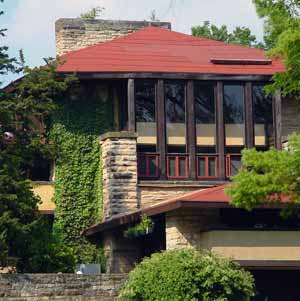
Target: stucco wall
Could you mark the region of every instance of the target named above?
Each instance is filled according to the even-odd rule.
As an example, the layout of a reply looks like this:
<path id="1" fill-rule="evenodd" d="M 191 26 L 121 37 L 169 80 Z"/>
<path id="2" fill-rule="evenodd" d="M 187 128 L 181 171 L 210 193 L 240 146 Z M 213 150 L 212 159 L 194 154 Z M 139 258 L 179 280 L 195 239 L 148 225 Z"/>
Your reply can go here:
<path id="1" fill-rule="evenodd" d="M 55 209 L 55 205 L 53 201 L 54 191 L 54 186 L 52 183 L 40 182 L 35 182 L 34 185 L 33 190 L 34 194 L 40 197 L 42 202 L 43 203 L 39 204 L 39 210 L 43 212 L 44 211 L 52 211 Z"/>
<path id="2" fill-rule="evenodd" d="M 208 249 L 227 257 L 231 257 L 237 260 L 300 260 L 300 231 L 208 231 L 201 234 L 200 244 L 202 248 Z"/>
<path id="3" fill-rule="evenodd" d="M 0 274 L 0 300 L 21 301 L 44 300 L 105 300 L 109 297 L 113 297 L 117 296 L 120 287 L 127 277 L 127 274 L 113 274 L 91 275 L 63 274 Z"/>

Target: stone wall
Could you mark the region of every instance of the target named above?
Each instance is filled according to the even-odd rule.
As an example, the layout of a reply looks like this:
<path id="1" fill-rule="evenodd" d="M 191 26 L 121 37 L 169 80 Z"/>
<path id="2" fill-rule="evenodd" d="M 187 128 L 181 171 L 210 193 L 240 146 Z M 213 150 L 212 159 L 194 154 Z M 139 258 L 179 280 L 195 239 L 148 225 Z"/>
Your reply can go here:
<path id="1" fill-rule="evenodd" d="M 127 274 L 113 274 L 91 275 L 63 274 L 0 274 L 0 300 L 22 301 L 43 300 L 105 300 L 118 295 L 118 290 L 127 277 Z"/>
<path id="2" fill-rule="evenodd" d="M 127 132 L 111 132 L 104 134 L 101 138 L 102 165 L 103 177 L 103 219 L 105 220 L 110 218 L 114 215 L 131 212 L 138 209 L 137 188 L 137 162 L 136 139 L 137 137 L 135 133 Z"/>
<path id="3" fill-rule="evenodd" d="M 290 135 L 295 132 L 299 134 L 300 134 L 300 124 L 299 120 L 300 116 L 300 104 L 299 100 L 295 99 L 283 99 L 282 102 L 282 137 L 284 142 L 287 138 L 289 134 Z"/>
<path id="4" fill-rule="evenodd" d="M 157 183 L 147 184 L 138 184 L 138 193 L 139 207 L 144 208 L 153 205 L 160 202 L 179 197 L 197 190 L 204 189 L 204 185 L 195 184 L 191 184 L 187 185 L 178 183 L 169 183 L 160 184 L 158 181 Z"/>
<path id="5" fill-rule="evenodd" d="M 130 21 L 112 20 L 91 20 L 76 18 L 77 19 L 69 18 L 64 18 L 56 21 L 55 25 L 56 39 L 56 49 L 57 55 L 61 55 L 73 50 L 77 50 L 89 46 L 111 40 L 118 37 L 134 32 L 143 27 L 154 26 L 171 29 L 171 24 L 167 22 Z"/>
<path id="6" fill-rule="evenodd" d="M 212 210 L 178 210 L 166 213 L 166 250 L 175 249 L 186 248 L 191 247 L 200 248 L 201 238 L 201 230 L 209 225 L 213 225 L 218 223 L 219 214 L 217 209 Z"/>

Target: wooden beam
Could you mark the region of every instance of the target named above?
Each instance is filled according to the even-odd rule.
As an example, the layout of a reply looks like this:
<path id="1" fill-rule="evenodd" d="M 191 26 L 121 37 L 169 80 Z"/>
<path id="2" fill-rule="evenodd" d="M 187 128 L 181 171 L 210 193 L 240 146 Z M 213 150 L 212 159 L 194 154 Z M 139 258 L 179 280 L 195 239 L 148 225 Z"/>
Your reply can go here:
<path id="1" fill-rule="evenodd" d="M 86 72 L 81 73 L 79 72 L 75 75 L 80 79 L 116 79 L 139 78 L 167 79 L 186 79 L 205 80 L 244 81 L 271 81 L 272 75 L 266 75 L 244 74 L 214 74 L 204 73 L 206 74 L 198 73 L 183 73 L 185 72 L 177 73 L 151 72 L 97 72 Z M 62 77 L 68 74 L 73 74 L 73 72 L 66 72 L 58 74 Z"/>
<path id="2" fill-rule="evenodd" d="M 223 83 L 220 81 L 218 81 L 215 87 L 215 95 L 216 111 L 217 133 L 217 150 L 219 158 L 218 159 L 219 180 L 223 180 L 226 178 L 225 163 L 225 127 L 224 122 L 223 91 Z"/>
<path id="3" fill-rule="evenodd" d="M 252 83 L 248 81 L 245 85 L 245 135 L 245 144 L 246 148 L 250 148 L 254 147 L 254 127 L 253 112 L 253 108 L 252 87 Z"/>
<path id="4" fill-rule="evenodd" d="M 280 150 L 281 148 L 282 150 L 282 107 L 281 92 L 278 90 L 277 90 L 273 98 L 273 117 L 275 137 L 275 147 Z"/>
<path id="5" fill-rule="evenodd" d="M 135 131 L 135 92 L 134 83 L 134 79 L 128 79 L 128 131 L 136 132 Z"/>
<path id="6" fill-rule="evenodd" d="M 156 109 L 157 115 L 157 145 L 159 156 L 159 178 L 162 179 L 166 179 L 166 134 L 165 113 L 165 108 L 164 87 L 164 81 L 162 80 L 158 80 L 156 87 L 156 103 L 157 111 Z"/>
<path id="7" fill-rule="evenodd" d="M 192 181 L 196 179 L 196 136 L 195 115 L 194 92 L 194 84 L 193 80 L 189 80 L 186 84 L 186 102 L 187 134 L 187 147 L 189 155 L 189 177 Z"/>

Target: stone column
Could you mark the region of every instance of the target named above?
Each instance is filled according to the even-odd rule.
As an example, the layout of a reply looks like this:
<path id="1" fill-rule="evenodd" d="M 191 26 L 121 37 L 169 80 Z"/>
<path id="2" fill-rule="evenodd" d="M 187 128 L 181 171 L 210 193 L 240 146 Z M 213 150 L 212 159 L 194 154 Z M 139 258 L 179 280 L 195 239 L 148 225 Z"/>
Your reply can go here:
<path id="1" fill-rule="evenodd" d="M 178 210 L 166 213 L 166 250 L 189 248 L 194 248 L 198 249 L 201 248 L 201 232 L 210 225 L 216 225 L 218 222 L 218 217 L 219 215 L 218 210 L 204 210 L 186 209 L 182 210 Z"/>
<path id="2" fill-rule="evenodd" d="M 101 136 L 102 167 L 103 177 L 103 221 L 107 220 L 118 214 L 131 212 L 138 209 L 137 184 L 137 153 L 136 144 L 137 134 L 132 132 L 110 132 Z"/>

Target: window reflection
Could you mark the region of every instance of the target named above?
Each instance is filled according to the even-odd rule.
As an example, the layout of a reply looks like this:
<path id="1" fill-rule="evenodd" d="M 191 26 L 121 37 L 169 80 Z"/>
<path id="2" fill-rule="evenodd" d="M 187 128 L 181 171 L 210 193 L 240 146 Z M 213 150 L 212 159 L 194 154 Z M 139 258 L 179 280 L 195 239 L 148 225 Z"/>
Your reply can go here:
<path id="1" fill-rule="evenodd" d="M 253 100 L 254 121 L 255 129 L 254 127 L 255 137 L 255 145 L 260 148 L 263 147 L 268 147 L 274 143 L 273 119 L 272 108 L 272 96 L 266 96 L 264 92 L 264 84 L 257 84 L 253 86 L 252 90 Z"/>
<path id="2" fill-rule="evenodd" d="M 135 91 L 136 113 L 136 127 L 138 135 L 138 140 L 136 141 L 140 144 L 149 144 L 156 145 L 157 142 L 156 125 L 155 96 L 155 82 L 152 80 L 135 80 Z"/>
<path id="3" fill-rule="evenodd" d="M 225 134 L 225 144 L 229 146 L 239 146 L 244 145 L 245 137 L 244 114 L 244 89 L 243 85 L 233 84 L 225 84 L 224 87 L 224 112 Z"/>
<path id="4" fill-rule="evenodd" d="M 195 81 L 194 84 L 195 113 L 196 127 L 196 134 L 197 152 L 203 152 L 204 148 L 207 152 L 215 152 L 216 138 L 216 132 L 215 109 L 214 86 L 213 82 L 207 82 Z"/>
<path id="5" fill-rule="evenodd" d="M 186 121 L 185 94 L 184 81 L 174 80 L 170 80 L 165 82 L 165 99 L 166 121 L 166 130 L 167 138 L 168 152 L 186 152 L 186 126 L 185 119 Z"/>

